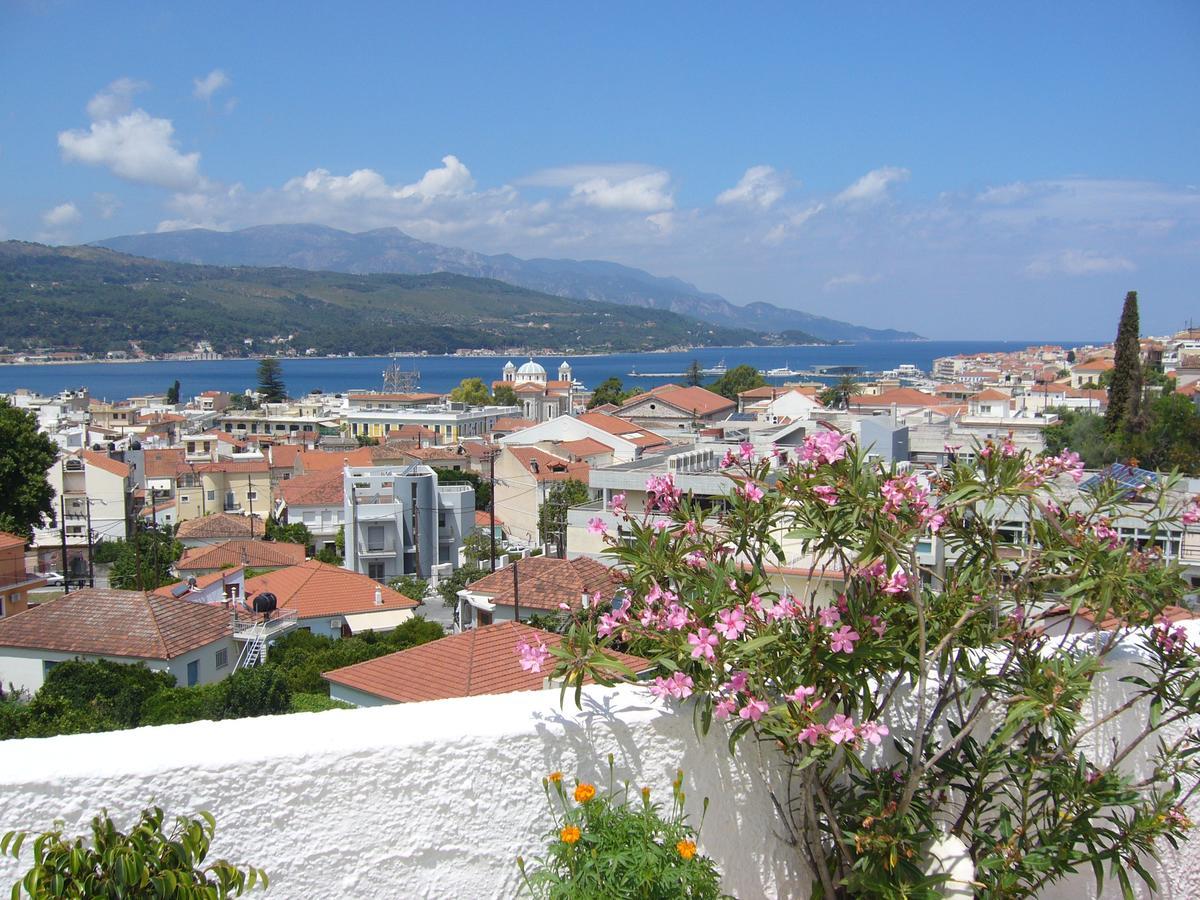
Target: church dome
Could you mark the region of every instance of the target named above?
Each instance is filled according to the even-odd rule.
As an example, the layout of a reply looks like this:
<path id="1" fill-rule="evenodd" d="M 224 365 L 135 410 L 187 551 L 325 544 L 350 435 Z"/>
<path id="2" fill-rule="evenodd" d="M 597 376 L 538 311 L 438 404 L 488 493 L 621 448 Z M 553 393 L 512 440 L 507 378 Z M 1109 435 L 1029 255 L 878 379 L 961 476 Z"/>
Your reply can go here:
<path id="1" fill-rule="evenodd" d="M 518 375 L 540 376 L 546 376 L 546 371 L 541 365 L 530 359 L 529 361 L 521 365 L 517 372 Z"/>

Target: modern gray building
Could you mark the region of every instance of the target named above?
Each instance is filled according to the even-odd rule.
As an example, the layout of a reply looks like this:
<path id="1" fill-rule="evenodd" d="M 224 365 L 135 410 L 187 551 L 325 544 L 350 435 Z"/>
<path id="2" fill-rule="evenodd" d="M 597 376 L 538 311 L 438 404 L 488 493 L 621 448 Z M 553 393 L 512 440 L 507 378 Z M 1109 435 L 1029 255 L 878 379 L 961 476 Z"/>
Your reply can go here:
<path id="1" fill-rule="evenodd" d="M 439 485 L 436 473 L 427 465 L 414 464 L 406 466 L 344 467 L 345 567 L 382 582 L 406 575 L 418 575 L 423 578 L 447 575 L 458 567 L 463 540 L 474 528 L 474 488 L 467 484 Z"/>

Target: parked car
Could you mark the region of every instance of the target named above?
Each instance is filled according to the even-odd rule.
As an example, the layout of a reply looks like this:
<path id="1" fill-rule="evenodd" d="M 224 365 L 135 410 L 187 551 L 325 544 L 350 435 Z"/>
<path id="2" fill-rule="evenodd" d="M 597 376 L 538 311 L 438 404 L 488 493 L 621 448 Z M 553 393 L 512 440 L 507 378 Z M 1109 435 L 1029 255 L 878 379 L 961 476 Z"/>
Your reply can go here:
<path id="1" fill-rule="evenodd" d="M 53 571 L 47 571 L 38 574 L 38 577 L 46 580 L 47 586 L 54 587 L 59 587 L 64 586 L 65 582 L 64 576 L 60 573 Z"/>

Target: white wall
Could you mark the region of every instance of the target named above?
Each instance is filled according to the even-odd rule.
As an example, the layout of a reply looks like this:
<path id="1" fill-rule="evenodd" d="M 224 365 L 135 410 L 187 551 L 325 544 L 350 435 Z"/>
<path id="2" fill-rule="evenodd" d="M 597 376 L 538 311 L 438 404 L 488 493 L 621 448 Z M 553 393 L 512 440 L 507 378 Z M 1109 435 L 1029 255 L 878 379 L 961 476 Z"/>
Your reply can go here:
<path id="1" fill-rule="evenodd" d="M 705 742 L 695 737 L 690 710 L 665 708 L 640 687 L 585 688 L 585 709 L 559 708 L 558 690 L 254 719 L 0 743 L 0 828 L 44 829 L 61 817 L 71 833 L 83 832 L 89 817 L 105 806 L 124 825 L 143 807 L 156 802 L 171 814 L 207 809 L 215 814 L 219 826 L 212 855 L 264 867 L 273 879 L 269 898 L 512 897 L 517 889 L 515 855 L 538 856 L 550 824 L 539 780 L 551 770 L 601 780 L 610 751 L 617 759 L 618 775 L 666 800 L 675 768 L 684 767 L 689 811 L 697 817 L 705 795 L 712 801 L 700 842 L 725 874 L 724 889 L 742 899 L 810 895 L 791 848 L 780 840 L 763 781 L 774 761 L 773 752 L 747 742 L 730 758 L 719 725 Z M 1168 900 L 1200 897 L 1200 842 L 1173 851 L 1163 847 L 1163 864 L 1150 866 Z M 1091 877 L 1084 875 L 1047 889 L 1043 898 L 1093 897 Z M 0 884 L 9 884 L 23 871 L 11 858 L 0 859 Z M 1119 703 L 1119 688 L 1105 698 Z M 1106 896 L 1118 897 L 1106 879 Z"/>
<path id="2" fill-rule="evenodd" d="M 199 684 L 208 684 L 230 675 L 238 657 L 238 644 L 231 638 L 227 638 L 171 660 L 154 660 L 10 647 L 0 647 L 0 684 L 6 692 L 11 685 L 33 694 L 44 684 L 44 661 L 62 662 L 77 659 L 92 661 L 103 659 L 122 664 L 142 663 L 153 671 L 170 671 L 180 686 L 187 686 L 187 664 L 193 660 L 199 660 Z M 215 653 L 226 647 L 229 664 L 220 670 L 215 667 Z"/>

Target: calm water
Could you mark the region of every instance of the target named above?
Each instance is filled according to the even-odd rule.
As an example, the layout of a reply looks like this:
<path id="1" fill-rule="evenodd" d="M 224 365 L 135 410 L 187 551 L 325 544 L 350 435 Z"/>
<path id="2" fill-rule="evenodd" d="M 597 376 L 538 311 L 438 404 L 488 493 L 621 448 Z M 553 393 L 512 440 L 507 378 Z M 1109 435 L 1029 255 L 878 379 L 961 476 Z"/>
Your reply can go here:
<path id="1" fill-rule="evenodd" d="M 749 364 L 763 370 L 785 366 L 798 371 L 820 365 L 858 365 L 869 371 L 882 371 L 908 363 L 928 372 L 934 358 L 951 354 L 1017 350 L 1033 344 L 1053 343 L 1071 348 L 1087 341 L 965 341 L 881 342 L 819 347 L 710 348 L 676 353 L 650 353 L 568 357 L 575 378 L 591 388 L 613 374 L 630 386 L 649 387 L 672 379 L 651 376 L 632 378 L 627 375 L 633 369 L 646 373 L 684 372 L 693 358 L 703 366 Z M 95 398 L 119 399 L 138 394 L 163 392 L 178 378 L 185 399 L 208 389 L 239 392 L 255 385 L 257 360 L 234 359 L 213 361 L 172 361 L 47 365 L 0 365 L 0 393 L 25 388 L 49 395 L 68 388 L 88 387 Z M 352 389 L 379 389 L 382 385 L 381 373 L 389 360 L 373 357 L 328 359 L 283 359 L 284 380 L 291 395 L 300 395 L 318 388 L 330 394 Z M 486 383 L 499 378 L 507 357 L 438 357 L 398 358 L 401 367 L 419 369 L 421 389 L 433 392 L 446 392 L 466 377 L 480 377 Z M 553 378 L 564 356 L 537 357 Z M 518 367 L 526 359 L 513 356 Z"/>

